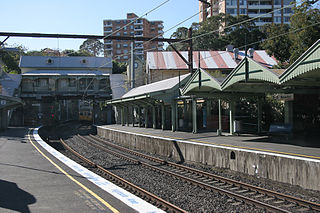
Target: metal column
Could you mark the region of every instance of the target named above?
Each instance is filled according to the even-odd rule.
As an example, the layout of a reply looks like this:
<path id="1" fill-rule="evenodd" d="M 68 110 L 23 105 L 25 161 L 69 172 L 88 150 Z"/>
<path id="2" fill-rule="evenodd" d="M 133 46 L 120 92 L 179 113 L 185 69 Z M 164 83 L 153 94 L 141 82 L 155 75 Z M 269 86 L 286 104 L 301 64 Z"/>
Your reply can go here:
<path id="1" fill-rule="evenodd" d="M 262 129 L 261 127 L 262 115 L 262 102 L 261 98 L 258 98 L 258 104 L 257 102 L 258 108 L 258 119 L 257 123 L 258 131 L 257 129 L 258 133 L 259 134 L 260 134 Z"/>
<path id="2" fill-rule="evenodd" d="M 235 103 L 232 99 L 229 103 L 229 125 L 230 135 L 233 135 L 234 133 L 234 123 L 235 107 Z"/>
<path id="3" fill-rule="evenodd" d="M 219 126 L 217 131 L 217 135 L 220 136 L 222 133 L 222 126 L 221 111 L 221 99 L 219 99 L 218 102 L 219 116 Z"/>
<path id="4" fill-rule="evenodd" d="M 193 131 L 191 132 L 195 133 L 199 132 L 197 130 L 197 104 L 196 99 L 192 99 L 192 115 Z"/>
<path id="5" fill-rule="evenodd" d="M 142 118 L 141 113 L 142 115 L 141 111 L 141 107 L 139 106 L 137 107 L 138 113 L 137 111 L 138 119 L 138 127 L 141 127 L 142 122 L 141 121 L 141 116 Z"/>
<path id="6" fill-rule="evenodd" d="M 153 128 L 156 129 L 156 107 L 154 106 L 152 106 L 152 114 L 153 124 Z"/>
<path id="7" fill-rule="evenodd" d="M 121 125 L 124 126 L 125 124 L 125 111 L 124 107 L 121 107 Z"/>
<path id="8" fill-rule="evenodd" d="M 145 111 L 144 109 L 145 115 L 145 128 L 148 128 L 149 118 L 148 114 L 149 110 L 148 112 L 148 106 L 146 106 L 144 107 Z"/>
<path id="9" fill-rule="evenodd" d="M 171 115 L 172 127 L 172 131 L 176 131 L 176 124 L 177 126 L 176 121 L 176 103 L 174 100 L 171 104 Z"/>
<path id="10" fill-rule="evenodd" d="M 166 129 L 165 128 L 165 107 L 163 103 L 161 106 L 161 116 L 162 130 Z"/>

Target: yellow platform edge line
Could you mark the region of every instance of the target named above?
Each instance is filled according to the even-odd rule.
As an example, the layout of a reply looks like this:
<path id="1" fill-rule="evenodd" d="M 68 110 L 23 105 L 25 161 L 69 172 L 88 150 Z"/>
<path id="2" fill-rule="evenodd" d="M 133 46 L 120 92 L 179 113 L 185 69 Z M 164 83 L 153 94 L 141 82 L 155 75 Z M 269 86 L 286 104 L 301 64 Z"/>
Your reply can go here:
<path id="1" fill-rule="evenodd" d="M 119 213 L 119 211 L 113 207 L 107 202 L 104 200 L 99 196 L 74 178 L 59 166 L 55 163 L 39 149 L 32 141 L 30 135 L 31 130 L 29 130 L 28 133 L 29 140 L 30 142 L 39 153 L 44 157 L 53 165 L 65 175 L 71 180 L 81 187 L 98 200 L 105 206 L 113 212 L 115 213 Z"/>

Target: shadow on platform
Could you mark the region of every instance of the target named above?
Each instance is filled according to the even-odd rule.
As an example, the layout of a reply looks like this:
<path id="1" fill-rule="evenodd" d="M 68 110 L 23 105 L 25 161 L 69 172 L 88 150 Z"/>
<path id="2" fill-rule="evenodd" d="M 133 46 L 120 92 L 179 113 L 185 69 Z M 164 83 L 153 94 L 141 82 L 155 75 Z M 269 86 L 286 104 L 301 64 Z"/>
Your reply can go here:
<path id="1" fill-rule="evenodd" d="M 0 180 L 0 198 L 1 196 L 0 203 L 0 208 L 2 208 L 20 212 L 23 213 L 29 213 L 30 211 L 28 207 L 28 205 L 35 203 L 36 201 L 35 197 L 31 194 L 19 188 L 16 183 L 10 182 L 4 180 Z"/>

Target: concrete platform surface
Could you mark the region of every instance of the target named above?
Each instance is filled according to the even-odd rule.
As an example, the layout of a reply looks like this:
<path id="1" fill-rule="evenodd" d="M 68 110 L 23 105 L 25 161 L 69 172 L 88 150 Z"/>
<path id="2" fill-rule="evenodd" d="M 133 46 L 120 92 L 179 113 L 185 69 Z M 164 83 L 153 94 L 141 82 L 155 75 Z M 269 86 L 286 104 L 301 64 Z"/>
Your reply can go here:
<path id="1" fill-rule="evenodd" d="M 117 125 L 105 125 L 101 127 L 104 127 L 124 131 L 140 134 L 167 138 L 170 139 L 182 140 L 215 145 L 238 148 L 243 149 L 261 151 L 266 152 L 300 157 L 304 157 L 316 159 L 320 159 L 320 138 L 315 144 L 314 142 L 309 144 L 297 140 L 271 139 L 266 136 L 247 135 L 233 136 L 226 134 L 222 136 L 217 136 L 216 132 L 207 132 L 192 134 L 194 133 L 177 131 L 173 132 L 170 130 L 165 130 L 149 128 Z"/>
<path id="2" fill-rule="evenodd" d="M 131 205 L 117 198 L 92 181 L 76 172 L 70 165 L 67 166 L 50 153 L 32 138 L 33 134 L 28 135 L 28 128 L 10 128 L 0 134 L 0 212 L 137 212 L 140 208 L 132 208 L 132 202 Z M 85 170 L 83 167 L 73 164 L 72 167 L 75 167 L 89 175 L 90 172 Z M 150 209 L 144 212 L 154 211 L 159 212 L 155 207 L 150 208 L 150 204 L 146 203 Z M 123 196 L 123 192 L 117 189 L 112 189 L 113 192 Z M 111 189 L 109 183 L 100 181 L 100 184 Z M 123 197 L 129 197 L 132 195 L 126 195 Z M 94 177 L 95 181 L 100 178 Z M 69 159 L 61 157 L 68 161 Z"/>

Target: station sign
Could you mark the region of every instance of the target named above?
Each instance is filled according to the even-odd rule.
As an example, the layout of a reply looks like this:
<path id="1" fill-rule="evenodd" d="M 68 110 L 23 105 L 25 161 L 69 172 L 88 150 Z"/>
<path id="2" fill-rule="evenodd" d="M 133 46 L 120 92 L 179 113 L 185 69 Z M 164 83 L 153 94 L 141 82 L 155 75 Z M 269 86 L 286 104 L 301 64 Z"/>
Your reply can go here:
<path id="1" fill-rule="evenodd" d="M 284 101 L 293 101 L 294 99 L 294 95 L 293 93 L 289 94 L 284 94 L 284 93 L 282 94 L 274 94 L 273 97 L 274 99 Z"/>

